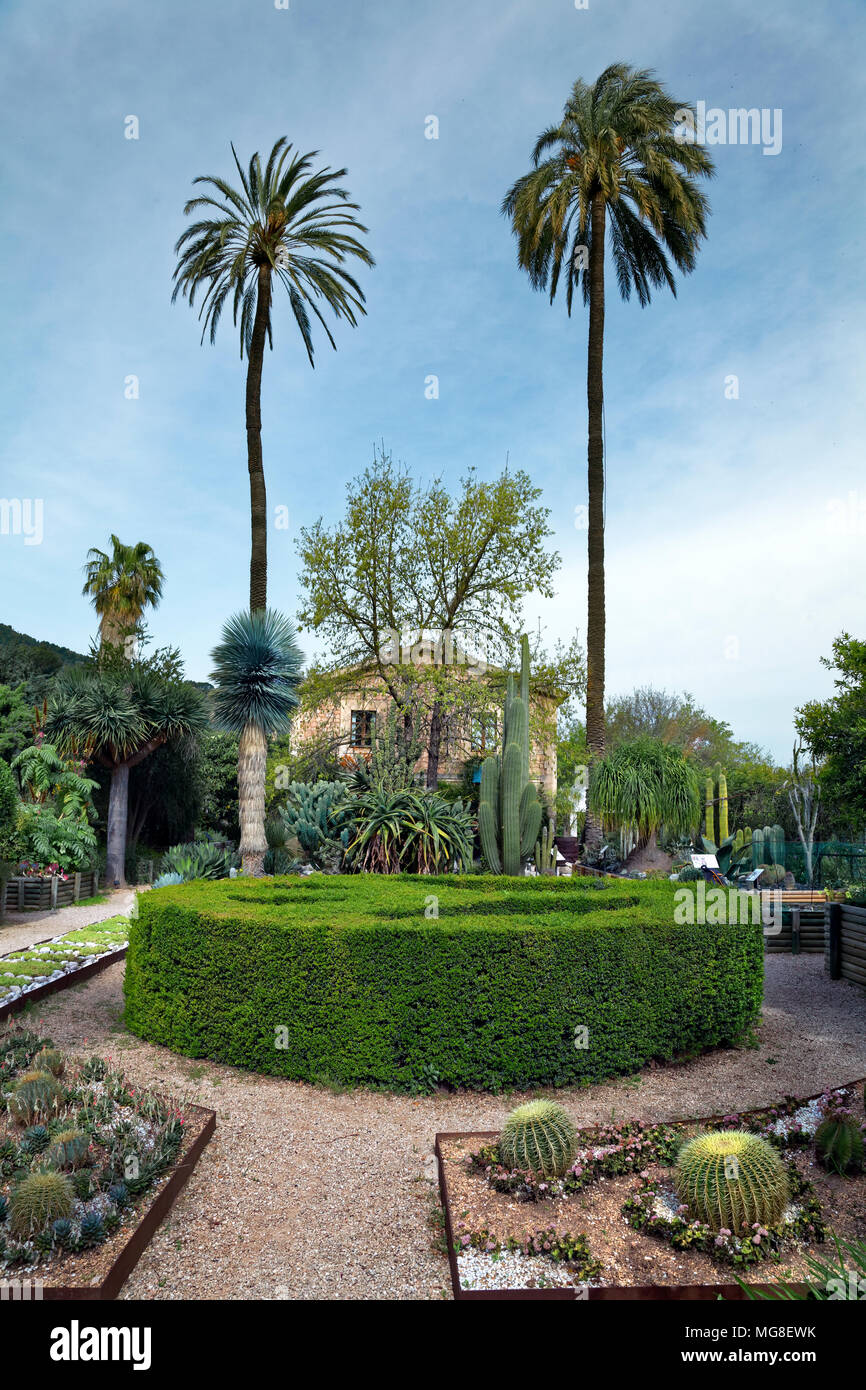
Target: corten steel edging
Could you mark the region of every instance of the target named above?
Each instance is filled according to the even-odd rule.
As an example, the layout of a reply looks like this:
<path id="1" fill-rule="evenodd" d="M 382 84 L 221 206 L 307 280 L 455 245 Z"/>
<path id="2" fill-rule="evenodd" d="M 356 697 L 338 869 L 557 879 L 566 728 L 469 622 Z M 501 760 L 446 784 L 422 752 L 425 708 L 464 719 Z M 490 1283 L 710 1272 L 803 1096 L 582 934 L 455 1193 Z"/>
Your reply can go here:
<path id="1" fill-rule="evenodd" d="M 444 1131 L 435 1133 L 434 1150 L 437 1159 L 439 1187 L 445 1219 L 447 1250 L 454 1300 L 476 1300 L 617 1301 L 622 1300 L 705 1301 L 723 1299 L 727 1301 L 745 1301 L 750 1296 L 738 1285 L 695 1285 L 605 1286 L 597 1288 L 580 1288 L 463 1290 L 460 1282 L 445 1165 L 441 1141 L 474 1139 L 484 1143 L 497 1140 L 499 1131 Z M 720 1114 L 700 1117 L 684 1117 L 658 1122 L 670 1125 L 712 1123 L 726 1118 Z M 832 1090 L 855 1087 L 866 1083 L 865 1078 L 827 1088 L 813 1096 L 799 1099 L 805 1105 Z M 775 1285 L 751 1284 L 749 1290 L 758 1294 L 778 1292 Z M 773 1105 L 762 1105 L 747 1111 L 736 1112 L 741 1119 L 770 1109 Z M 807 1292 L 808 1285 L 795 1283 L 791 1288 L 801 1294 Z"/>
<path id="2" fill-rule="evenodd" d="M 204 1107 L 194 1107 L 207 1117 L 201 1130 L 192 1143 L 181 1163 L 176 1166 L 166 1184 L 147 1209 L 114 1260 L 103 1280 L 98 1285 L 42 1287 L 41 1296 L 43 1301 L 111 1301 L 116 1299 L 137 1263 L 191 1175 L 201 1155 L 214 1133 L 216 1124 L 216 1112 Z"/>
<path id="3" fill-rule="evenodd" d="M 85 980 L 123 959 L 129 947 L 124 945 L 89 963 L 66 973 L 56 980 L 48 982 L 0 1006 L 0 1023 L 13 1014 L 22 1010 L 28 1005 Z"/>

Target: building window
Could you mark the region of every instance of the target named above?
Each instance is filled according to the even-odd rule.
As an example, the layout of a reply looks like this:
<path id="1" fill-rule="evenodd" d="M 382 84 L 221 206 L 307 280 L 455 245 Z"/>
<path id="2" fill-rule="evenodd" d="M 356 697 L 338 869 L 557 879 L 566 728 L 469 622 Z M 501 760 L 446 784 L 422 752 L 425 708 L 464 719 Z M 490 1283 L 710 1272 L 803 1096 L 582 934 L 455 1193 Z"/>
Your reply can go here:
<path id="1" fill-rule="evenodd" d="M 372 748 L 375 725 L 375 711 L 367 710 L 352 710 L 351 715 L 351 743 L 352 747 L 367 748 Z"/>

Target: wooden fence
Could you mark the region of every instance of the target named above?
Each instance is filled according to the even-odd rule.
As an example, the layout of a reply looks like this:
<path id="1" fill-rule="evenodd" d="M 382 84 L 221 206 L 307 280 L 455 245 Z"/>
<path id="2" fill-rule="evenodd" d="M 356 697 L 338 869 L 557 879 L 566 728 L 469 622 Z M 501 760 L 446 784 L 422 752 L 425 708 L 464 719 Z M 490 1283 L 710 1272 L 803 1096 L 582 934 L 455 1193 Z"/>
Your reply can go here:
<path id="1" fill-rule="evenodd" d="M 97 895 L 100 875 L 98 869 L 72 874 L 65 881 L 57 877 L 44 878 L 32 877 L 10 878 L 5 885 L 5 902 L 0 902 L 0 910 L 16 912 L 35 911 L 46 911 L 76 903 L 81 899 Z"/>
<path id="2" fill-rule="evenodd" d="M 866 908 L 840 903 L 832 903 L 827 906 L 826 917 L 825 967 L 834 979 L 843 978 L 866 987 Z"/>

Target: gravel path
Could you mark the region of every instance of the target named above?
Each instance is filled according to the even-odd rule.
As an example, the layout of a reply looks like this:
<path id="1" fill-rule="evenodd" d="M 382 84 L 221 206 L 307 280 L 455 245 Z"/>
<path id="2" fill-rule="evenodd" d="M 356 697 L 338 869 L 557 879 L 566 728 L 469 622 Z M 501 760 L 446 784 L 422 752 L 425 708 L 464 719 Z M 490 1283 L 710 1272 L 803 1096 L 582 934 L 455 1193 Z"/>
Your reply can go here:
<path id="1" fill-rule="evenodd" d="M 61 908 L 55 911 L 18 913 L 7 912 L 0 930 L 0 956 L 28 947 L 117 915 L 128 915 L 132 910 L 136 897 L 134 889 L 112 890 L 106 902 L 82 906 L 78 905 Z"/>
<path id="2" fill-rule="evenodd" d="M 35 1015 L 55 1042 L 74 1051 L 108 1053 L 138 1081 L 217 1109 L 217 1131 L 178 1203 L 157 1234 L 125 1287 L 122 1298 L 347 1299 L 450 1297 L 447 1261 L 434 1247 L 429 1218 L 435 1208 L 433 1142 L 436 1130 L 496 1129 L 519 1098 L 464 1094 L 416 1098 L 366 1092 L 339 1093 L 241 1072 L 221 1065 L 181 1058 L 127 1035 L 122 1025 L 122 963 L 48 1001 Z M 657 1120 L 738 1110 L 773 1102 L 792 1092 L 804 1096 L 866 1075 L 866 994 L 851 984 L 828 980 L 821 957 L 773 955 L 766 959 L 766 1003 L 758 1048 L 718 1052 L 679 1066 L 648 1067 L 639 1075 L 556 1095 L 579 1123 L 630 1117 Z"/>

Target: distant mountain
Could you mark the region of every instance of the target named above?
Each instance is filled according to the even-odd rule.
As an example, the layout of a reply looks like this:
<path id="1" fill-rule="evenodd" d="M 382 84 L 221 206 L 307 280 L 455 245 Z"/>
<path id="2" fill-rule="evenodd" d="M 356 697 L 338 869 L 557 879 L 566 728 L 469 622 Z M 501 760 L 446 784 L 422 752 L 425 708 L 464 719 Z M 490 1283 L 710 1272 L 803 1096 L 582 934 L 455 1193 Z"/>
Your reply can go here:
<path id="1" fill-rule="evenodd" d="M 54 643 L 37 639 L 27 634 L 18 632 L 8 625 L 0 622 L 0 658 L 8 659 L 15 655 L 26 656 L 28 665 L 37 670 L 50 673 L 58 669 L 61 665 L 79 663 L 86 659 L 85 655 Z"/>

